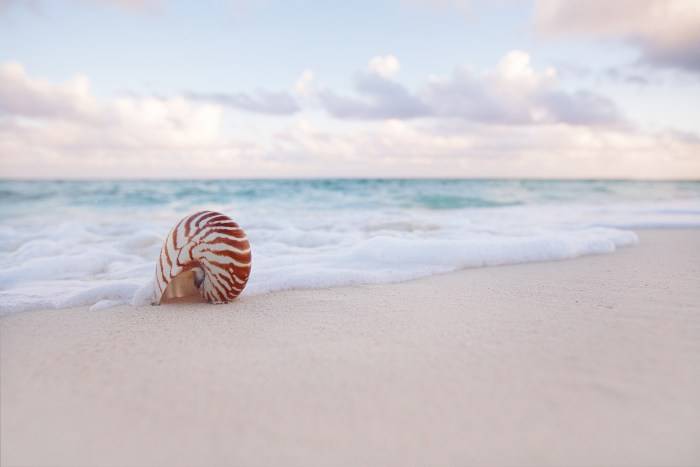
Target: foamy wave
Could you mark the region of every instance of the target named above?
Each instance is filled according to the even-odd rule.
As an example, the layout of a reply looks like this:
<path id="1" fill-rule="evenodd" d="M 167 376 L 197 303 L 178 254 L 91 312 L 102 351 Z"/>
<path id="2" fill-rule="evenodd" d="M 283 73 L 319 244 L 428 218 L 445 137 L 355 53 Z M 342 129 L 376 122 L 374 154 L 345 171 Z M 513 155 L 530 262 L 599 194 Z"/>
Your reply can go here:
<path id="1" fill-rule="evenodd" d="M 285 289 L 318 288 L 357 284 L 397 282 L 461 269 L 531 262 L 569 259 L 585 255 L 611 253 L 617 248 L 637 244 L 638 238 L 634 232 L 610 229 L 594 228 L 574 232 L 541 234 L 516 237 L 494 235 L 462 240 L 406 238 L 387 236 L 378 236 L 364 240 L 342 251 L 334 250 L 319 252 L 312 257 L 304 252 L 287 254 L 283 258 L 263 257 L 258 260 L 259 266 L 251 278 L 251 284 L 247 292 L 251 294 Z"/>
<path id="2" fill-rule="evenodd" d="M 356 284 L 397 282 L 460 269 L 540 261 L 564 260 L 586 255 L 610 253 L 637 242 L 637 236 L 629 228 L 662 227 L 700 227 L 700 199 L 641 203 L 527 204 L 493 207 L 428 208 L 387 201 L 380 195 L 365 192 L 364 197 L 377 196 L 377 202 L 356 203 L 357 193 L 350 193 L 351 203 L 340 191 L 333 194 L 334 204 L 323 207 L 318 200 L 308 201 L 301 196 L 292 201 L 283 194 L 243 203 L 184 201 L 178 199 L 162 205 L 99 206 L 74 204 L 54 209 L 41 204 L 6 215 L 0 228 L 0 312 L 84 306 L 97 310 L 125 304 L 148 304 L 152 299 L 155 262 L 165 235 L 180 217 L 203 208 L 222 211 L 234 217 L 246 229 L 253 248 L 253 270 L 245 295 L 288 289 L 329 287 Z"/>

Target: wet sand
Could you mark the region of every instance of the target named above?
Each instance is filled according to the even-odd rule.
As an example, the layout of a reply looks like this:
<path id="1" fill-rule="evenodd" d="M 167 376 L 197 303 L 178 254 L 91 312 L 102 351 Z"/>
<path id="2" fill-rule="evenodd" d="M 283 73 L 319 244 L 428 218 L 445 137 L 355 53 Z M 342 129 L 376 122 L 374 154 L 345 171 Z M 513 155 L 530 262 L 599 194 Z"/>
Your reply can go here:
<path id="1" fill-rule="evenodd" d="M 186 305 L 26 312 L 0 317 L 0 445 L 2 466 L 224 466 L 448 465 L 539 466 L 689 466 L 700 463 L 700 230 L 640 231 L 641 245 L 611 254 L 568 261 L 467 270 L 400 284 L 284 292 L 244 298 L 226 306 Z"/>

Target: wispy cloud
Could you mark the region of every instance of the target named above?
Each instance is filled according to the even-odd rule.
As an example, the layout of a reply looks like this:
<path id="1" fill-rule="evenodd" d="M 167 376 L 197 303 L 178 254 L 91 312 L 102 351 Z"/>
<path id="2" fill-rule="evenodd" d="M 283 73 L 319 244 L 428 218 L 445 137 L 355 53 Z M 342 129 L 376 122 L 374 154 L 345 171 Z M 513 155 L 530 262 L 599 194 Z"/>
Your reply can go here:
<path id="1" fill-rule="evenodd" d="M 558 37 L 567 36 L 576 36 L 597 39 L 614 39 L 623 41 L 638 49 L 641 54 L 641 60 L 650 64 L 667 67 L 673 67 L 693 72 L 700 72 L 700 3 L 696 0 L 590 0 L 585 2 L 574 0 L 536 0 L 535 23 L 538 30 L 546 35 Z"/>
<path id="2" fill-rule="evenodd" d="M 700 176 L 700 139 L 695 133 L 671 131 L 647 132 L 627 126 L 594 124 L 600 116 L 581 113 L 580 107 L 589 98 L 551 91 L 552 72 L 532 70 L 525 56 L 509 54 L 496 69 L 483 73 L 468 72 L 467 87 L 463 87 L 461 74 L 429 81 L 422 90 L 435 89 L 438 96 L 418 93 L 410 96 L 433 105 L 423 119 L 363 117 L 351 125 L 343 119 L 322 119 L 312 110 L 287 119 L 269 119 L 272 124 L 229 131 L 221 122 L 228 106 L 215 99 L 192 99 L 186 96 L 164 98 L 132 96 L 109 98 L 97 97 L 91 90 L 88 78 L 81 75 L 58 84 L 32 76 L 18 62 L 0 64 L 0 171 L 4 176 L 31 177 L 109 176 L 132 177 L 165 177 L 338 176 L 421 176 L 660 177 L 679 178 Z M 494 103 L 487 98 L 484 103 L 471 97 L 490 89 L 499 79 L 506 80 L 496 86 L 510 104 Z M 295 88 L 308 93 L 314 92 L 313 73 L 305 72 Z M 382 81 L 376 91 L 381 96 L 392 95 L 380 87 L 394 82 L 365 70 L 365 75 Z M 542 106 L 557 116 L 535 120 L 531 111 Z M 481 112 L 463 117 L 461 111 L 473 105 Z M 378 100 L 373 104 L 396 109 L 396 103 Z M 454 101 L 454 107 L 439 107 L 438 102 Z M 564 102 L 550 102 L 563 94 Z M 440 86 L 449 84 L 449 93 Z"/>
<path id="3" fill-rule="evenodd" d="M 0 117 L 0 151 L 6 164 L 39 158 L 59 159 L 66 157 L 70 160 L 87 162 L 104 160 L 108 155 L 139 158 L 142 151 L 175 151 L 215 145 L 222 141 L 220 132 L 222 111 L 219 106 L 193 102 L 181 97 L 163 99 L 152 97 L 123 97 L 101 100 L 91 92 L 88 77 L 79 76 L 58 85 L 29 75 L 19 63 L 0 63 Z"/>
<path id="4" fill-rule="evenodd" d="M 355 80 L 355 90 L 359 96 L 344 96 L 330 90 L 320 92 L 320 99 L 323 106 L 333 117 L 355 119 L 409 119 L 422 117 L 459 119 L 481 123 L 522 125 L 552 123 L 565 123 L 577 125 L 607 125 L 621 123 L 623 119 L 614 102 L 607 97 L 585 90 L 570 92 L 559 89 L 556 70 L 551 67 L 539 72 L 533 68 L 528 54 L 521 51 L 513 51 L 505 55 L 494 69 L 479 72 L 468 67 L 461 67 L 455 70 L 452 75 L 444 77 L 433 76 L 414 93 L 393 79 L 396 71 L 389 75 L 380 73 L 373 69 L 376 59 L 372 59 L 368 70 L 359 74 Z"/>
<path id="5" fill-rule="evenodd" d="M 23 66 L 16 62 L 0 63 L 0 113 L 29 117 L 58 118 L 87 118 L 91 115 L 96 115 L 96 102 L 89 92 L 89 79 L 83 75 L 77 76 L 62 84 L 54 84 L 42 79 L 32 78 L 27 74 Z"/>
<path id="6" fill-rule="evenodd" d="M 264 114 L 275 115 L 290 115 L 300 111 L 300 107 L 295 98 L 287 92 L 282 91 L 278 92 L 260 91 L 254 94 L 240 93 L 203 93 L 189 92 L 184 95 L 190 99 L 198 101 L 211 102 L 239 110 Z"/>
<path id="7" fill-rule="evenodd" d="M 321 91 L 319 95 L 323 107 L 334 117 L 344 119 L 366 119 L 370 120 L 383 119 L 407 119 L 430 116 L 432 113 L 430 108 L 418 97 L 414 95 L 401 84 L 372 74 L 360 74 L 355 81 L 355 90 L 359 93 L 360 97 L 345 96 L 328 89 Z"/>
<path id="8" fill-rule="evenodd" d="M 365 69 L 357 73 L 354 79 L 354 86 L 357 96 L 348 96 L 330 89 L 323 89 L 318 92 L 318 98 L 323 108 L 334 117 L 342 119 L 351 119 L 372 120 L 393 118 L 394 119 L 408 119 L 429 116 L 432 110 L 418 97 L 398 82 L 393 79 L 398 73 L 400 69 L 400 61 L 393 55 L 389 54 L 385 56 L 377 56 L 370 59 Z"/>

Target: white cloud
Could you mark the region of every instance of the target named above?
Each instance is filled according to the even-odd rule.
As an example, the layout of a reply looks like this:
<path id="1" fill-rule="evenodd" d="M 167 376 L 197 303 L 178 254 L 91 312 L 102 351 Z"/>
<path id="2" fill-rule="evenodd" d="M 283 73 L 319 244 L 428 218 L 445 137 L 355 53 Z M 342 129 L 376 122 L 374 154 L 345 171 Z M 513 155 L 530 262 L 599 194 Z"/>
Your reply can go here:
<path id="1" fill-rule="evenodd" d="M 621 128 L 595 128 L 558 124 L 538 126 L 510 126 L 436 121 L 421 123 L 396 120 L 386 120 L 343 131 L 324 129 L 305 122 L 278 133 L 274 152 L 296 162 L 285 170 L 297 176 L 328 176 L 487 177 L 628 178 L 684 178 L 700 176 L 700 139 L 667 132 L 648 134 Z"/>
<path id="2" fill-rule="evenodd" d="M 442 9 L 455 9 L 465 14 L 470 13 L 475 1 L 473 0 L 401 0 L 408 5 L 416 5 Z"/>
<path id="3" fill-rule="evenodd" d="M 240 93 L 197 93 L 191 92 L 186 94 L 187 97 L 196 101 L 213 102 L 221 105 L 244 111 L 273 115 L 288 115 L 296 113 L 300 110 L 299 105 L 294 97 L 287 92 L 283 91 L 272 92 L 261 90 L 254 94 Z"/>
<path id="4" fill-rule="evenodd" d="M 587 91 L 568 92 L 560 90 L 556 70 L 550 67 L 538 72 L 532 67 L 529 54 L 515 50 L 505 55 L 494 69 L 479 74 L 468 67 L 459 68 L 449 77 L 433 78 L 423 92 L 426 101 L 430 103 L 435 115 L 485 123 L 522 125 L 552 123 L 565 123 L 579 125 L 600 125 L 619 124 L 622 119 L 614 103 L 606 97 Z"/>
<path id="5" fill-rule="evenodd" d="M 544 33 L 555 36 L 579 36 L 603 39 L 621 39 L 641 50 L 641 58 L 649 63 L 700 72 L 700 3 L 696 0 L 590 0 L 586 1 L 570 0 L 536 0 L 535 18 L 537 28 Z"/>
<path id="6" fill-rule="evenodd" d="M 21 64 L 14 62 L 0 63 L 0 114 L 6 113 L 30 117 L 34 116 L 53 117 L 57 116 L 84 117 L 97 114 L 96 103 L 89 92 L 89 81 L 87 77 L 80 75 L 62 84 L 55 85 L 45 80 L 30 78 Z"/>
<path id="7" fill-rule="evenodd" d="M 356 77 L 355 86 L 359 96 L 344 96 L 327 89 L 320 96 L 322 104 L 331 115 L 344 119 L 372 119 L 451 118 L 483 123 L 528 125 L 558 122 L 581 125 L 600 125 L 619 124 L 622 119 L 614 103 L 605 97 L 589 91 L 567 92 L 560 89 L 556 72 L 552 67 L 539 71 L 534 69 L 526 52 L 514 50 L 505 55 L 493 70 L 479 71 L 466 67 L 457 68 L 452 75 L 444 77 L 433 76 L 420 88 L 414 92 L 395 81 L 377 73 L 361 73 Z"/>
<path id="8" fill-rule="evenodd" d="M 373 73 L 385 79 L 389 79 L 398 73 L 400 69 L 400 64 L 397 58 L 392 55 L 387 55 L 383 56 L 376 56 L 371 59 L 368 64 L 368 69 L 370 73 Z"/>
<path id="9" fill-rule="evenodd" d="M 36 127 L 61 126 L 71 135 L 70 127 L 80 127 L 89 128 L 94 132 L 114 130 L 115 137 L 106 136 L 105 142 L 116 142 L 119 133 L 125 133 L 123 143 L 136 144 L 143 142 L 159 142 L 166 139 L 174 144 L 209 140 L 217 133 L 222 115 L 221 106 L 194 102 L 182 97 L 167 98 L 145 97 L 123 97 L 101 100 L 92 94 L 89 79 L 81 74 L 61 84 L 54 84 L 46 80 L 29 76 L 21 64 L 14 62 L 0 63 L 0 114 L 21 125 Z"/>
<path id="10" fill-rule="evenodd" d="M 397 119 L 406 119 L 430 116 L 431 112 L 428 106 L 417 96 L 398 82 L 384 78 L 374 73 L 360 73 L 355 80 L 355 89 L 361 95 L 358 97 L 341 95 L 331 90 L 325 89 L 319 93 L 319 99 L 322 106 L 334 117 L 344 119 L 375 120 L 392 118 Z"/>
<path id="11" fill-rule="evenodd" d="M 225 144 L 221 132 L 222 110 L 220 106 L 193 102 L 182 97 L 163 99 L 151 97 L 122 97 L 111 99 L 99 99 L 92 94 L 87 77 L 79 76 L 61 84 L 53 84 L 41 79 L 30 77 L 18 63 L 0 64 L 0 152 L 4 174 L 11 175 L 14 170 L 23 170 L 30 175 L 65 165 L 80 173 L 82 165 L 116 164 L 130 160 L 137 162 L 147 154 L 160 153 L 167 158 L 169 153 L 185 152 Z"/>
<path id="12" fill-rule="evenodd" d="M 302 98 L 309 98 L 313 97 L 316 93 L 315 84 L 315 77 L 313 71 L 309 69 L 305 69 L 295 83 L 294 86 L 294 90 L 295 94 Z"/>
<path id="13" fill-rule="evenodd" d="M 391 78 L 398 73 L 401 64 L 394 55 L 374 56 L 368 63 L 367 68 L 356 75 L 354 85 L 359 97 L 342 95 L 330 89 L 323 89 L 317 93 L 320 105 L 328 111 L 332 116 L 343 119 L 353 119 L 368 120 L 392 118 L 401 118 L 406 119 L 427 116 L 430 111 L 421 100 L 402 85 Z"/>
<path id="14" fill-rule="evenodd" d="M 510 125 L 475 119 L 428 117 L 417 121 L 392 119 L 350 122 L 323 118 L 317 114 L 303 115 L 292 120 L 268 119 L 270 125 L 258 125 L 249 118 L 232 131 L 223 124 L 225 109 L 222 105 L 179 97 L 168 98 L 138 97 L 100 98 L 91 93 L 87 77 L 78 77 L 57 85 L 28 75 L 19 64 L 0 65 L 0 171 L 4 176 L 57 178 L 62 177 L 184 177 L 401 176 L 584 177 L 685 178 L 700 177 L 700 138 L 694 135 L 666 132 L 651 134 L 623 127 L 579 125 L 544 120 L 538 125 Z M 525 56 L 519 53 L 510 55 L 488 75 L 517 96 L 527 95 L 556 84 L 553 72 L 532 70 Z"/>

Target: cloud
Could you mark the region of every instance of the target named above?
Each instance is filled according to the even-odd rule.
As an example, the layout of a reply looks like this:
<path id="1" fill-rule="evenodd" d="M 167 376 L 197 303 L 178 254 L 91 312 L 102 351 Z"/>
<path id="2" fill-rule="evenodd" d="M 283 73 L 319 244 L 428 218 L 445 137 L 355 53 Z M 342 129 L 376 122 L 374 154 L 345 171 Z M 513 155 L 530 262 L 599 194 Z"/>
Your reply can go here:
<path id="1" fill-rule="evenodd" d="M 222 109 L 217 105 L 194 102 L 182 97 L 167 98 L 143 97 L 122 97 L 110 99 L 99 99 L 91 93 L 89 81 L 85 76 L 78 76 L 61 84 L 53 84 L 45 80 L 29 76 L 21 65 L 16 63 L 0 64 L 0 151 L 4 174 L 10 174 L 20 166 L 29 174 L 59 168 L 63 165 L 76 169 L 93 164 L 102 168 L 129 162 L 149 166 L 147 161 L 141 160 L 148 154 L 160 154 L 171 157 L 205 148 L 211 149 L 226 143 L 221 133 Z"/>
<path id="2" fill-rule="evenodd" d="M 329 90 L 322 91 L 319 96 L 323 106 L 332 116 L 343 119 L 406 119 L 429 116 L 431 112 L 428 106 L 399 83 L 391 80 L 385 79 L 378 75 L 369 73 L 362 73 L 355 79 L 355 89 L 362 97 L 346 97 Z"/>
<path id="3" fill-rule="evenodd" d="M 19 122 L 15 128 L 26 124 L 33 126 L 82 126 L 97 130 L 129 130 L 128 141 L 157 139 L 160 133 L 173 141 L 180 141 L 192 137 L 197 140 L 199 136 L 213 133 L 220 120 L 221 110 L 218 106 L 193 102 L 181 97 L 163 99 L 154 97 L 121 97 L 101 101 L 91 93 L 89 78 L 79 75 L 61 84 L 54 84 L 42 79 L 29 76 L 21 64 L 14 62 L 0 63 L 0 114 L 8 117 L 11 122 Z"/>
<path id="4" fill-rule="evenodd" d="M 90 84 L 87 76 L 79 75 L 61 84 L 56 85 L 45 80 L 29 77 L 21 64 L 14 62 L 0 63 L 0 115 L 5 114 L 21 115 L 26 117 L 90 119 L 104 118 L 105 114 L 90 91 Z M 212 103 L 244 111 L 275 115 L 289 115 L 297 112 L 301 109 L 295 99 L 287 92 L 274 92 L 261 91 L 252 95 L 244 93 L 226 94 L 213 94 L 189 93 L 184 96 L 192 102 Z M 166 102 L 167 99 L 150 98 L 154 102 Z M 129 99 L 122 99 L 116 102 L 124 102 Z M 135 97 L 131 100 L 135 102 L 139 99 Z"/>
<path id="5" fill-rule="evenodd" d="M 163 0 L 98 0 L 99 2 L 129 9 L 136 10 L 143 10 L 155 7 L 159 7 L 163 4 Z"/>
<path id="6" fill-rule="evenodd" d="M 260 91 L 253 95 L 242 93 L 225 94 L 223 93 L 195 93 L 191 92 L 186 94 L 187 97 L 193 100 L 218 103 L 218 104 L 240 110 L 272 115 L 290 115 L 298 112 L 300 108 L 296 100 L 288 92 L 278 92 Z"/>
<path id="7" fill-rule="evenodd" d="M 582 127 L 564 124 L 533 126 L 490 125 L 457 121 L 437 121 L 422 123 L 415 121 L 385 120 L 350 130 L 334 130 L 324 129 L 304 121 L 290 127 L 275 136 L 272 152 L 281 155 L 280 160 L 293 160 L 296 166 L 287 168 L 294 174 L 310 176 L 461 177 L 645 178 L 684 178 L 700 176 L 700 140 L 692 135 L 679 135 L 674 132 L 645 133 L 625 128 Z"/>
<path id="8" fill-rule="evenodd" d="M 38 7 L 39 0 L 0 0 L 0 14 L 8 10 L 13 7 L 23 6 L 28 8 L 34 10 Z"/>
<path id="9" fill-rule="evenodd" d="M 610 99 L 590 91 L 583 90 L 572 92 L 560 89 L 556 70 L 550 67 L 538 72 L 532 67 L 530 57 L 526 52 L 515 50 L 506 54 L 493 69 L 480 74 L 466 67 L 459 68 L 453 72 L 452 76 L 432 79 L 423 91 L 425 98 L 430 104 L 436 116 L 458 118 L 483 123 L 525 125 L 551 123 L 564 123 L 576 125 L 609 125 L 621 123 L 622 118 L 616 106 Z"/>
<path id="10" fill-rule="evenodd" d="M 408 5 L 424 6 L 441 9 L 454 9 L 464 14 L 470 14 L 475 2 L 474 0 L 402 0 L 402 2 Z"/>
<path id="11" fill-rule="evenodd" d="M 626 84 L 638 86 L 646 86 L 659 83 L 658 76 L 653 77 L 636 70 L 632 67 L 609 67 L 602 71 L 602 76 L 611 81 Z"/>
<path id="12" fill-rule="evenodd" d="M 92 3 L 115 6 L 133 11 L 143 11 L 160 8 L 165 0 L 78 0 L 74 0 L 74 3 Z M 45 0 L 0 0 L 0 14 L 11 9 L 13 7 L 25 7 L 34 11 L 40 11 Z"/>
<path id="13" fill-rule="evenodd" d="M 398 73 L 400 66 L 398 59 L 392 55 L 374 57 L 369 61 L 366 69 L 356 75 L 354 85 L 361 97 L 350 97 L 341 95 L 329 89 L 322 90 L 318 94 L 321 105 L 334 117 L 344 119 L 356 119 L 367 120 L 392 118 L 399 119 L 407 119 L 428 116 L 431 111 L 422 101 L 403 86 L 391 78 Z"/>
<path id="14" fill-rule="evenodd" d="M 407 119 L 425 117 L 458 119 L 482 123 L 522 125 L 549 123 L 566 123 L 578 125 L 607 125 L 620 123 L 622 118 L 618 109 L 610 99 L 589 91 L 568 92 L 559 89 L 556 71 L 552 67 L 539 72 L 532 68 L 529 54 L 515 50 L 505 55 L 494 69 L 480 73 L 466 67 L 459 68 L 447 77 L 432 77 L 417 92 L 412 92 L 394 80 L 386 77 L 386 71 L 378 72 L 376 58 L 370 61 L 369 71 L 360 73 L 354 82 L 358 97 L 343 96 L 329 90 L 322 91 L 320 95 L 321 104 L 332 116 L 343 119 Z M 394 68 L 398 71 L 398 59 Z"/>
<path id="15" fill-rule="evenodd" d="M 648 133 L 622 126 L 577 125 L 544 119 L 536 125 L 515 125 L 500 120 L 447 118 L 361 120 L 356 122 L 323 118 L 315 112 L 287 119 L 269 119 L 265 125 L 249 124 L 235 128 L 223 127 L 224 106 L 216 102 L 193 100 L 183 96 L 169 98 L 137 97 L 100 98 L 92 93 L 87 77 L 77 77 L 57 84 L 31 76 L 20 64 L 13 63 L 0 65 L 0 172 L 4 177 L 43 178 L 77 177 L 174 178 L 211 177 L 291 177 L 328 176 L 581 177 L 700 178 L 700 139 L 696 134 L 675 132 Z M 529 96 L 554 78 L 546 72 L 533 72 L 523 56 L 514 56 L 499 69 L 481 75 L 469 73 L 482 86 L 492 72 L 517 84 L 508 89 L 517 96 Z M 545 104 L 563 109 L 564 103 Z"/>
<path id="16" fill-rule="evenodd" d="M 315 84 L 315 77 L 313 71 L 309 69 L 305 69 L 295 83 L 294 86 L 294 93 L 298 96 L 302 98 L 309 98 L 313 97 L 316 93 Z"/>
<path id="17" fill-rule="evenodd" d="M 397 58 L 392 55 L 388 55 L 384 56 L 377 56 L 371 59 L 368 64 L 368 68 L 371 73 L 381 77 L 381 78 L 388 79 L 397 74 L 400 68 L 400 64 Z"/>
<path id="18" fill-rule="evenodd" d="M 82 177 L 173 178 L 211 177 L 459 177 L 618 178 L 700 178 L 700 142 L 696 135 L 678 135 L 673 132 L 647 134 L 621 129 L 593 128 L 562 124 L 535 126 L 512 126 L 435 122 L 423 124 L 415 121 L 386 120 L 354 126 L 333 127 L 301 119 L 253 140 L 219 138 L 185 145 L 168 141 L 162 135 L 156 140 L 114 144 L 115 130 L 93 133 L 83 127 L 65 126 L 57 122 L 47 127 L 0 125 L 0 171 L 6 176 L 33 178 Z"/>
<path id="19" fill-rule="evenodd" d="M 84 76 L 77 76 L 63 84 L 55 85 L 45 80 L 30 78 L 21 64 L 14 62 L 0 63 L 0 114 L 11 114 L 32 117 L 36 116 L 47 117 L 69 116 L 73 118 L 85 117 L 96 112 L 96 103 L 89 92 L 89 80 Z"/>
<path id="20" fill-rule="evenodd" d="M 585 2 L 574 0 L 537 0 L 535 10 L 535 23 L 538 30 L 548 35 L 557 37 L 572 36 L 622 40 L 639 49 L 643 61 L 654 65 L 678 68 L 694 72 L 700 72 L 700 2 L 692 0 L 590 0 Z"/>

